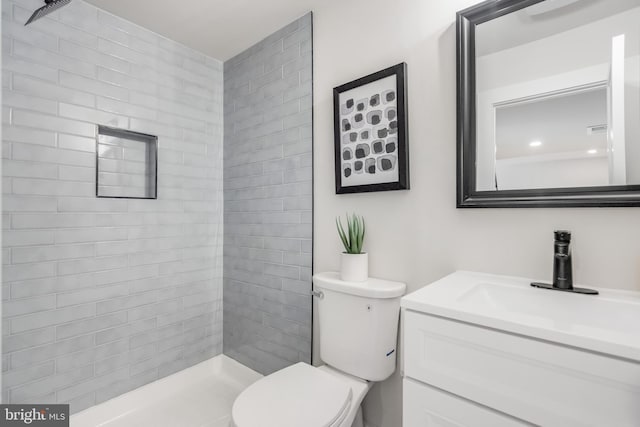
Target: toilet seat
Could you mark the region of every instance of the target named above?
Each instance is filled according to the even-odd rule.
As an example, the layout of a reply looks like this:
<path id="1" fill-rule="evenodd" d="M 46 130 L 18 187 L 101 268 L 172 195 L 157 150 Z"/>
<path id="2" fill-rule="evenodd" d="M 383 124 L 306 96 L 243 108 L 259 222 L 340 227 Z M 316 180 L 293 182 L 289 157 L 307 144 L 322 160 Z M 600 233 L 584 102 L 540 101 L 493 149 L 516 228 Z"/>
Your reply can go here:
<path id="1" fill-rule="evenodd" d="M 348 383 L 322 370 L 303 363 L 298 363 L 261 379 L 253 384 L 240 394 L 234 403 L 232 411 L 233 424 L 237 427 L 340 427 L 351 408 L 353 396 L 352 390 Z"/>

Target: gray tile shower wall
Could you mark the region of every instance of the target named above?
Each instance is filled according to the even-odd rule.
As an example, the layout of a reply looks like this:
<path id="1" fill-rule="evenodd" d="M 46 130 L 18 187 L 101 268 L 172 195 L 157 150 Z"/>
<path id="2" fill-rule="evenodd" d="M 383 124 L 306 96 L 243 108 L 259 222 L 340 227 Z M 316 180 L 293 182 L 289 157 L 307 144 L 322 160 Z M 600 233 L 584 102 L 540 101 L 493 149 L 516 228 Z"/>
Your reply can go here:
<path id="1" fill-rule="evenodd" d="M 71 403 L 72 413 L 222 353 L 222 178 L 223 64 L 77 0 L 27 27 L 22 24 L 42 2 L 38 0 L 2 0 L 3 70 L 3 299 L 3 402 Z M 158 200 L 102 199 L 95 198 L 96 123 L 159 136 Z"/>
<path id="2" fill-rule="evenodd" d="M 224 64 L 224 119 L 225 123 L 224 154 L 224 353 L 265 375 L 299 361 L 311 362 L 311 346 L 312 176 L 312 15 L 307 14 Z"/>

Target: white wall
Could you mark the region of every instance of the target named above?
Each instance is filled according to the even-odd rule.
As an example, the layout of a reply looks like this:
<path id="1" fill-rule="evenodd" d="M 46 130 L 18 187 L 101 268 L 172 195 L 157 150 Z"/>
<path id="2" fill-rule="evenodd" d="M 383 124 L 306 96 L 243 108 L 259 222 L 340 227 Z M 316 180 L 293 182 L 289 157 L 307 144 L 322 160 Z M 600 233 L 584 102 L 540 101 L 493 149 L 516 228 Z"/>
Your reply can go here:
<path id="1" fill-rule="evenodd" d="M 315 189 L 314 272 L 336 270 L 339 266 L 340 245 L 333 219 L 346 211 L 354 211 L 365 216 L 367 223 L 366 249 L 370 254 L 370 275 L 406 281 L 411 292 L 457 269 L 465 269 L 550 279 L 552 268 L 552 230 L 566 227 L 574 233 L 574 261 L 576 282 L 586 285 L 640 290 L 640 218 L 638 209 L 486 209 L 455 210 L 456 159 L 455 12 L 473 4 L 476 0 L 400 0 L 393 2 L 378 0 L 352 0 L 348 2 L 325 3 L 314 11 L 314 127 L 315 137 L 314 160 Z M 404 60 L 408 65 L 411 172 L 411 190 L 382 193 L 335 195 L 333 171 L 333 137 L 332 88 L 336 86 Z M 374 387 L 367 399 L 365 412 L 368 423 L 381 427 L 399 427 L 401 414 L 401 382 L 397 374 L 384 384 Z"/>
<path id="2" fill-rule="evenodd" d="M 625 73 L 625 128 L 626 150 L 626 162 L 627 182 L 630 184 L 640 184 L 640 56 L 636 56 L 632 58 L 627 58 Z"/>
<path id="3" fill-rule="evenodd" d="M 607 185 L 609 181 L 608 157 L 604 156 L 587 156 L 583 152 L 560 155 L 546 155 L 496 160 L 496 173 L 497 189 L 502 190 L 552 188 L 581 187 L 590 187 Z"/>
<path id="4" fill-rule="evenodd" d="M 611 38 L 620 34 L 626 34 L 626 50 L 627 56 L 637 55 L 640 48 L 640 30 L 637 23 L 640 18 L 640 8 L 636 8 L 620 14 L 614 15 L 598 21 L 522 45 L 480 57 L 477 62 L 477 72 L 479 77 L 477 83 L 479 91 L 496 88 L 562 74 L 604 63 L 610 64 L 611 58 Z"/>

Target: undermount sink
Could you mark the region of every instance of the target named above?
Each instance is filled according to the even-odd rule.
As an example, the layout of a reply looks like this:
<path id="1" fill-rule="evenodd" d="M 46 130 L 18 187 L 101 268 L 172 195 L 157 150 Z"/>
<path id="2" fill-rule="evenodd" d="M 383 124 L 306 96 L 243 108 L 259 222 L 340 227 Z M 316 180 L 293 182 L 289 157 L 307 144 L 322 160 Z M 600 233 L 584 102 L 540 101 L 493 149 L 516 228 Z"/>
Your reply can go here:
<path id="1" fill-rule="evenodd" d="M 633 292 L 599 289 L 600 295 L 595 296 L 556 292 L 530 287 L 532 280 L 523 278 L 500 276 L 468 272 L 457 272 L 403 298 L 402 306 L 409 309 L 519 334 L 640 361 L 640 293 Z"/>
<path id="2" fill-rule="evenodd" d="M 529 318 L 533 321 L 550 322 L 556 327 L 565 328 L 595 328 L 609 332 L 613 331 L 631 334 L 640 334 L 640 304 L 619 299 L 612 299 L 604 297 L 597 297 L 581 296 L 577 299 L 575 294 L 567 294 L 557 295 L 545 290 L 527 287 L 503 285 L 491 283 L 480 283 L 458 298 L 459 302 L 480 309 L 489 309 L 497 313 L 509 313 Z"/>

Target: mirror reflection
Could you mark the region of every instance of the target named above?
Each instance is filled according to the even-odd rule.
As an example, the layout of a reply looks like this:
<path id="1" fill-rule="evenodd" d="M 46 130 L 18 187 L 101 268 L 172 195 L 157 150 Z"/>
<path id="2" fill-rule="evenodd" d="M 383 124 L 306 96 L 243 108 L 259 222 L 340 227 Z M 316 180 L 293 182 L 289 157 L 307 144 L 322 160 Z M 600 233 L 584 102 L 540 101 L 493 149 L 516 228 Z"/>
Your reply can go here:
<path id="1" fill-rule="evenodd" d="M 589 187 L 640 184 L 640 0 L 547 0 L 478 25 L 476 29 L 476 69 L 477 131 L 476 186 L 478 191 Z"/>

